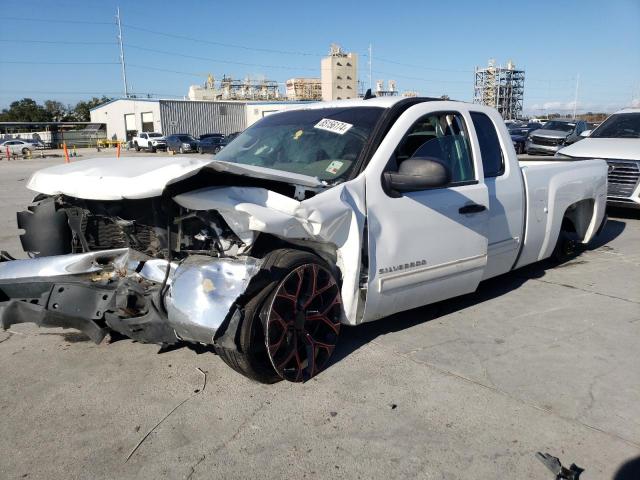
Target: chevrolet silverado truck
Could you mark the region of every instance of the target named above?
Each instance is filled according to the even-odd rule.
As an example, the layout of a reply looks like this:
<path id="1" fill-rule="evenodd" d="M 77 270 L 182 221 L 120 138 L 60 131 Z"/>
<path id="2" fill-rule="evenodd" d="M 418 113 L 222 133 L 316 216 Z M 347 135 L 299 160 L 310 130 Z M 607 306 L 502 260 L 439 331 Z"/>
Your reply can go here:
<path id="1" fill-rule="evenodd" d="M 398 99 L 388 97 L 314 104 L 265 117 L 242 133 L 213 159 L 178 157 L 147 158 L 125 163 L 103 158 L 56 166 L 34 173 L 27 186 L 37 194 L 28 209 L 17 214 L 23 248 L 32 259 L 13 260 L 7 253 L 0 265 L 0 322 L 4 328 L 27 321 L 48 327 L 78 328 L 98 343 L 112 330 L 135 340 L 163 345 L 198 344 L 216 352 L 231 368 L 259 382 L 306 381 L 328 366 L 342 327 L 380 319 L 395 313 L 475 291 L 480 282 L 557 254 L 573 254 L 576 244 L 587 244 L 605 223 L 607 164 L 602 160 L 531 162 L 519 163 L 507 129 L 498 112 L 485 106 L 425 98 Z"/>
<path id="2" fill-rule="evenodd" d="M 132 144 L 136 151 L 140 151 L 141 149 L 145 149 L 149 151 L 154 153 L 158 150 L 167 150 L 167 143 L 165 137 L 161 133 L 151 132 L 142 132 L 135 136 L 132 140 Z"/>

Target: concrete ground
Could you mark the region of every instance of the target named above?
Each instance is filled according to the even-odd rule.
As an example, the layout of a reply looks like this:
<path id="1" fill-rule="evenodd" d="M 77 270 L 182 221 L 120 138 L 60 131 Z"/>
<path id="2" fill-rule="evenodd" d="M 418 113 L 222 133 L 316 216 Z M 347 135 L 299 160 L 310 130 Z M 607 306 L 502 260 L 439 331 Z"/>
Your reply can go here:
<path id="1" fill-rule="evenodd" d="M 257 385 L 234 373 L 212 354 L 200 354 L 184 348 L 157 355 L 159 348 L 126 340 L 96 345 L 77 332 L 18 325 L 0 335 L 0 452 L 0 478 L 54 479 L 89 478 L 317 478 L 550 479 L 555 478 L 534 456 L 537 451 L 552 453 L 568 466 L 573 462 L 586 470 L 580 479 L 640 478 L 640 231 L 639 213 L 611 210 L 610 221 L 601 237 L 581 256 L 561 266 L 536 265 L 485 283 L 475 294 L 391 317 L 375 323 L 345 330 L 333 366 L 307 384 L 280 383 L 272 386 Z M 23 185 L 31 172 L 61 159 L 0 161 L 0 249 L 19 251 L 13 214 L 32 197 Z M 151 430 L 127 462 L 127 456 Z"/>

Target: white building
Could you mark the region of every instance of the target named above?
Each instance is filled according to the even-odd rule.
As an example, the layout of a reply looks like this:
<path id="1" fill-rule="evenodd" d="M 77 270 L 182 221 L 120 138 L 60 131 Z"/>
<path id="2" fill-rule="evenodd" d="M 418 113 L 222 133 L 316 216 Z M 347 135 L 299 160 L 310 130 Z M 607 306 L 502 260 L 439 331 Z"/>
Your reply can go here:
<path id="1" fill-rule="evenodd" d="M 115 99 L 91 110 L 91 122 L 106 124 L 107 138 L 116 138 L 122 140 L 130 140 L 137 132 L 158 132 L 167 135 L 177 133 L 185 133 L 197 136 L 208 133 L 219 133 L 228 134 L 241 131 L 261 118 L 275 112 L 299 107 L 307 102 L 281 102 L 201 101 L 146 99 Z"/>
<path id="2" fill-rule="evenodd" d="M 357 89 L 357 74 L 358 56 L 354 53 L 345 53 L 337 44 L 332 44 L 329 55 L 321 60 L 321 73 L 322 97 L 323 101 L 327 101 L 357 98 L 358 94 Z"/>

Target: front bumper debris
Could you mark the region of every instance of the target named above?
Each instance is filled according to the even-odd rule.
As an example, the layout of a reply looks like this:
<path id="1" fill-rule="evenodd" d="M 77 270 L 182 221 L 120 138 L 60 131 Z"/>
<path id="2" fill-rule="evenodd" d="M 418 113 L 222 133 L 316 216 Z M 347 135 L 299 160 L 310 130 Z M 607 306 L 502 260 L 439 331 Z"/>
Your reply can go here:
<path id="1" fill-rule="evenodd" d="M 213 345 L 216 333 L 225 322 L 235 303 L 260 269 L 260 261 L 251 257 L 239 259 L 202 256 L 191 256 L 179 264 L 150 257 L 130 249 L 129 248 L 19 260 L 4 258 L 0 262 L 0 326 L 6 330 L 13 324 L 31 322 L 43 327 L 78 328 L 98 344 L 111 329 L 141 342 L 168 345 L 182 340 Z"/>

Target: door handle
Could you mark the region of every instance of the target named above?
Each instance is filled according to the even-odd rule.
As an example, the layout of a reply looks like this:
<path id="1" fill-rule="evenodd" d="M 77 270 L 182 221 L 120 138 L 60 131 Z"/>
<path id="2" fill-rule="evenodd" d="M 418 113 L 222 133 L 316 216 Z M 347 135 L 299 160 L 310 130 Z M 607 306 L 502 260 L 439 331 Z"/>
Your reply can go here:
<path id="1" fill-rule="evenodd" d="M 486 207 L 483 205 L 473 203 L 473 204 L 466 205 L 460 208 L 459 209 L 459 213 L 462 214 L 473 214 L 482 212 L 486 210 Z"/>

